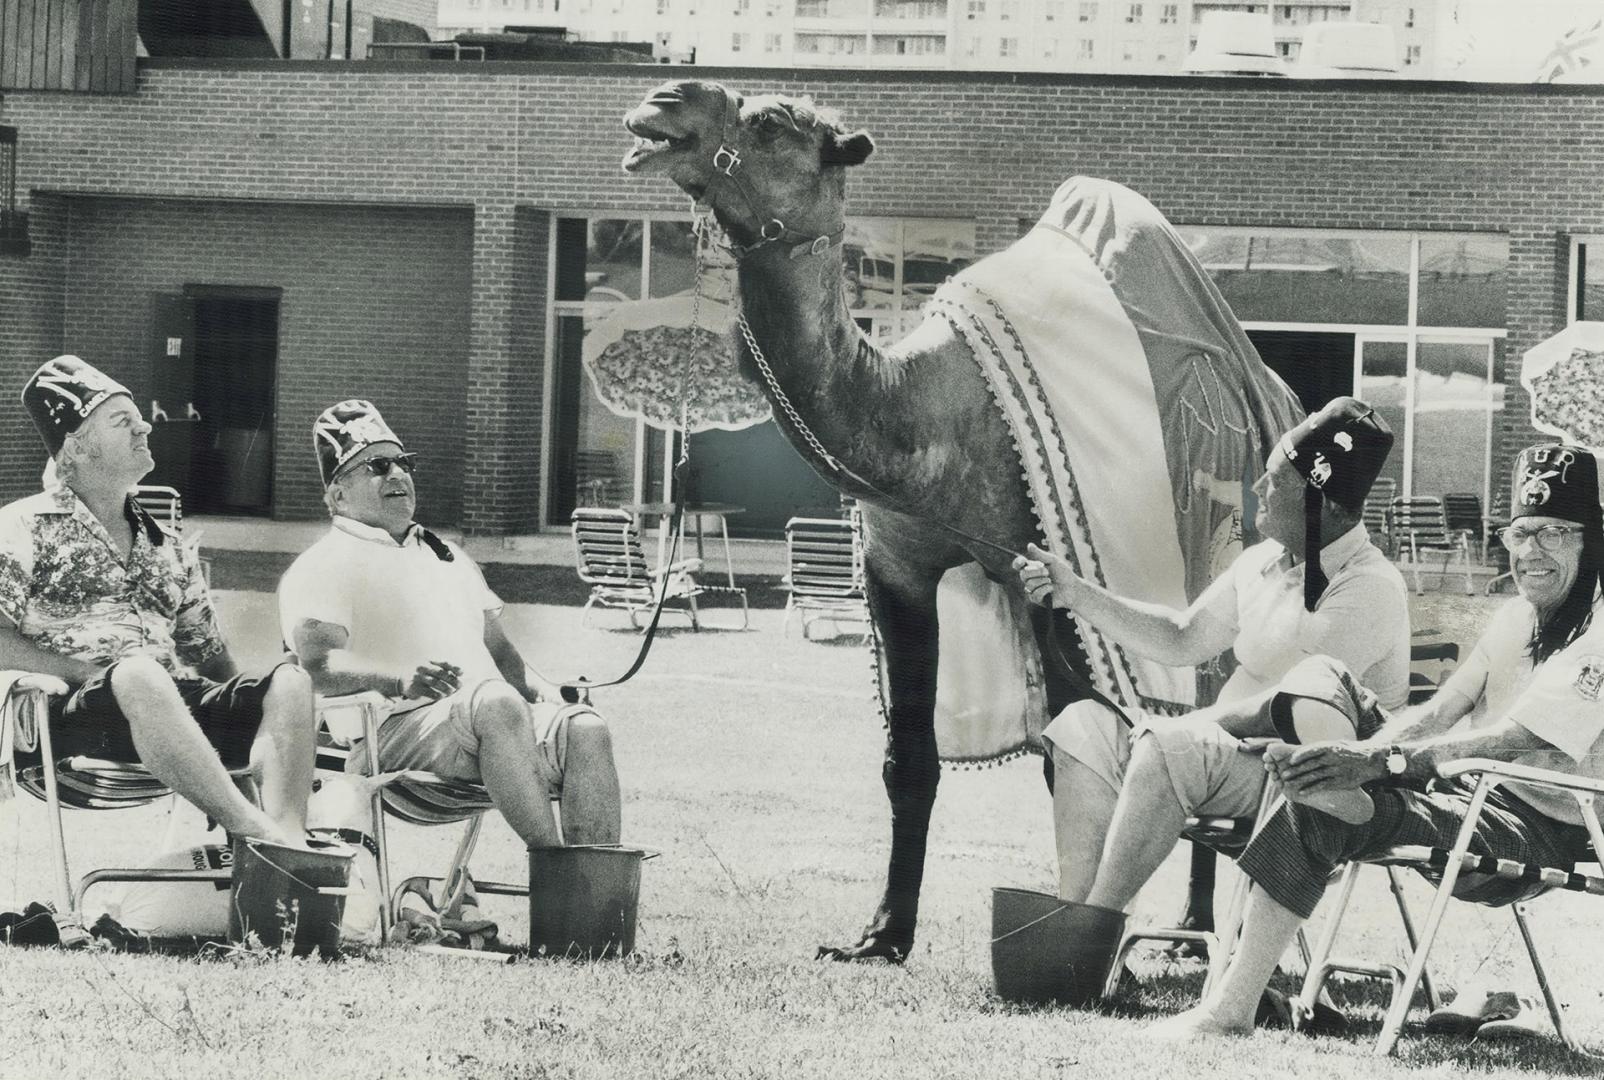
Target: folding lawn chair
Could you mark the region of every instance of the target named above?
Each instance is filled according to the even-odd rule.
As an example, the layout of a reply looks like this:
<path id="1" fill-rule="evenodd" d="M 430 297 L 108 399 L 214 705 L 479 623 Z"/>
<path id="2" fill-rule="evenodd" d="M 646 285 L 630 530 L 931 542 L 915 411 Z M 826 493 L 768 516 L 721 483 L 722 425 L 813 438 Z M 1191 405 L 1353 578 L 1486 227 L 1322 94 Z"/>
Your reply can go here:
<path id="1" fill-rule="evenodd" d="M 1391 477 L 1381 477 L 1375 481 L 1363 504 L 1362 519 L 1374 543 L 1390 556 L 1394 554 L 1394 544 L 1390 508 L 1396 493 L 1397 482 Z"/>
<path id="2" fill-rule="evenodd" d="M 1434 642 L 1411 645 L 1411 668 L 1407 704 L 1416 704 L 1429 700 L 1452 671 L 1459 658 L 1459 645 L 1454 642 Z"/>
<path id="3" fill-rule="evenodd" d="M 132 491 L 137 502 L 153 517 L 160 528 L 175 541 L 183 542 L 184 538 L 182 523 L 182 496 L 174 487 L 159 485 L 137 485 Z M 204 578 L 209 588 L 211 581 L 211 560 L 203 556 L 199 560 Z M 189 536 L 189 541 L 198 545 L 199 531 Z"/>
<path id="4" fill-rule="evenodd" d="M 1224 974 L 1242 926 L 1251 882 L 1245 875 L 1237 875 L 1223 916 L 1213 932 L 1168 925 L 1127 931 L 1116 954 L 1103 995 L 1112 997 L 1126 957 L 1137 943 L 1145 941 L 1198 944 L 1207 947 L 1209 968 L 1199 996 L 1205 998 Z M 1246 847 L 1258 828 L 1278 803 L 1278 787 L 1267 783 L 1256 817 L 1189 817 L 1180 838 L 1208 847 L 1235 860 Z M 1322 938 L 1323 950 L 1311 950 L 1304 928 L 1298 928 L 1296 942 L 1307 971 L 1312 971 L 1317 958 L 1330 969 L 1373 978 L 1389 979 L 1397 990 L 1404 974 L 1394 966 L 1351 960 L 1330 961 L 1331 940 Z M 1417 936 L 1396 869 L 1387 867 L 1389 882 L 1407 940 L 1413 948 Z M 1358 864 L 1349 864 L 1343 871 L 1341 894 L 1344 906 L 1356 882 Z M 1434 986 L 1428 978 L 1424 986 L 1434 1009 L 1440 1003 Z M 1338 906 L 1333 912 L 1327 932 L 1332 936 L 1343 907 Z M 1307 1008 L 1311 1011 L 1322 987 L 1317 986 L 1307 998 Z"/>
<path id="5" fill-rule="evenodd" d="M 483 785 L 448 779 L 423 770 L 408 770 L 374 791 L 370 808 L 372 836 L 377 847 L 376 860 L 379 876 L 381 935 L 385 941 L 401 910 L 402 893 L 391 884 L 390 853 L 385 826 L 386 812 L 412 824 L 430 826 L 466 822 L 465 830 L 443 876 L 419 876 L 440 886 L 430 897 L 436 909 L 443 912 L 460 900 L 469 883 L 468 868 L 482 830 L 484 814 L 494 806 Z M 319 768 L 342 773 L 352 740 L 334 732 L 361 733 L 367 775 L 379 776 L 377 729 L 388 708 L 387 698 L 373 692 L 318 698 Z M 477 894 L 528 896 L 528 885 L 475 879 L 471 882 Z M 357 724 L 330 722 L 331 718 L 351 709 L 359 715 Z"/>
<path id="6" fill-rule="evenodd" d="M 1510 906 L 1557 1034 L 1574 1052 L 1587 1053 L 1569 1033 L 1532 937 L 1528 904 L 1540 894 L 1559 888 L 1604 897 L 1604 876 L 1580 873 L 1573 867 L 1543 867 L 1471 854 L 1468 850 L 1489 793 L 1510 781 L 1568 793 L 1575 799 L 1589 837 L 1595 862 L 1604 848 L 1604 823 L 1600 817 L 1600 799 L 1604 794 L 1604 781 L 1486 759 L 1466 759 L 1442 764 L 1437 773 L 1445 780 L 1468 776 L 1478 777 L 1461 829 L 1450 849 L 1417 845 L 1399 846 L 1372 860 L 1394 873 L 1399 866 L 1413 868 L 1438 883 L 1419 942 L 1412 941 L 1407 970 L 1396 978 L 1384 1026 L 1374 1047 L 1377 1055 L 1389 1055 L 1397 1044 L 1417 986 L 1426 978 L 1426 963 L 1448 905 L 1463 874 L 1480 874 L 1529 883 L 1530 889 Z M 1313 957 L 1299 1000 L 1302 1008 L 1310 1008 L 1329 974 L 1344 967 L 1327 962 L 1352 886 L 1347 883 Z"/>
<path id="7" fill-rule="evenodd" d="M 838 625 L 844 622 L 863 624 L 866 633 L 869 626 L 861 520 L 855 511 L 846 518 L 793 517 L 785 525 L 788 570 L 781 584 L 789 593 L 782 632 L 787 632 L 793 615 L 800 617 L 804 639 L 812 622 L 821 619 Z"/>
<path id="8" fill-rule="evenodd" d="M 1479 564 L 1486 564 L 1489 544 L 1492 535 L 1487 528 L 1487 521 L 1479 495 L 1465 492 L 1449 492 L 1442 496 L 1446 529 L 1451 535 L 1463 534 L 1477 553 Z"/>
<path id="9" fill-rule="evenodd" d="M 593 605 L 623 609 L 628 613 L 632 626 L 644 630 L 643 614 L 648 624 L 666 576 L 665 612 L 672 603 L 688 616 L 693 629 L 700 629 L 696 598 L 704 591 L 693 575 L 703 567 L 700 559 L 681 560 L 653 570 L 647 561 L 633 515 L 620 509 L 582 507 L 572 511 L 571 531 L 575 546 L 576 566 L 580 579 L 592 587 L 583 609 L 582 626 Z M 741 591 L 743 606 L 746 595 Z"/>
<path id="10" fill-rule="evenodd" d="M 10 672 L 5 677 L 16 676 L 0 708 L 0 774 L 12 769 L 17 786 L 46 803 L 57 911 L 81 922 L 83 893 L 100 882 L 208 881 L 229 882 L 231 869 L 98 868 L 74 882 L 69 869 L 62 813 L 64 807 L 87 810 L 112 810 L 146 805 L 171 796 L 176 803 L 174 792 L 139 765 L 78 756 L 57 759 L 48 720 L 49 698 L 68 694 L 68 685 L 53 676 Z M 248 797 L 257 798 L 255 776 L 249 768 L 230 770 L 230 775 Z M 39 764 L 20 766 L 15 755 L 38 750 Z"/>
<path id="11" fill-rule="evenodd" d="M 1391 505 L 1392 521 L 1398 545 L 1398 558 L 1407 555 L 1417 594 L 1422 593 L 1421 575 L 1424 555 L 1443 556 L 1442 568 L 1437 571 L 1440 580 L 1446 579 L 1450 565 L 1456 558 L 1462 563 L 1467 596 L 1474 593 L 1470 555 L 1470 537 L 1465 531 L 1453 532 L 1449 530 L 1442 500 L 1434 495 L 1394 499 Z"/>

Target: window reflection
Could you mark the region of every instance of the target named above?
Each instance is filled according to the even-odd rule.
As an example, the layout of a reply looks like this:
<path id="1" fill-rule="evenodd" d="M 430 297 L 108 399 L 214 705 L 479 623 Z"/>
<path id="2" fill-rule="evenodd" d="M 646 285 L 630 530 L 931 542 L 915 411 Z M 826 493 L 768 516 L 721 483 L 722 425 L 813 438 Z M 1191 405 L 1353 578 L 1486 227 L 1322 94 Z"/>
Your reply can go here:
<path id="1" fill-rule="evenodd" d="M 1400 494 L 1404 491 L 1403 478 L 1404 447 L 1407 436 L 1407 348 L 1404 342 L 1368 341 L 1362 345 L 1359 397 L 1371 405 L 1392 430 L 1395 440 L 1380 476 L 1391 479 L 1396 492 Z"/>
<path id="2" fill-rule="evenodd" d="M 1408 320 L 1410 240 L 1406 237 L 1344 237 L 1291 233 L 1261 234 L 1221 233 L 1196 228 L 1183 231 L 1183 236 L 1242 321 L 1403 325 Z"/>
<path id="3" fill-rule="evenodd" d="M 1486 490 L 1490 437 L 1489 417 L 1495 403 L 1490 388 L 1491 349 L 1488 342 L 1461 343 L 1420 341 L 1417 348 L 1413 414 L 1414 420 L 1413 494 L 1437 496 L 1453 492 L 1469 492 L 1481 497 Z"/>
<path id="4" fill-rule="evenodd" d="M 1422 237 L 1420 243 L 1418 322 L 1423 325 L 1446 327 L 1503 326 L 1506 320 L 1506 270 L 1509 254 L 1508 239 L 1492 236 L 1457 236 L 1453 237 Z"/>

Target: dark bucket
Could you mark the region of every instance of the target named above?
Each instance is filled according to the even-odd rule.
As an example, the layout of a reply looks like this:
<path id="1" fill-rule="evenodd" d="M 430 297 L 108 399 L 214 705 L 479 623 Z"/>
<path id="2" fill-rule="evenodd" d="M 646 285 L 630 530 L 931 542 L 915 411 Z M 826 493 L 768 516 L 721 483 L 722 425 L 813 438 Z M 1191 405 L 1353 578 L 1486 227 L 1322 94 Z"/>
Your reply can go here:
<path id="1" fill-rule="evenodd" d="M 1098 1001 L 1122 937 L 1124 922 L 1123 912 L 1064 901 L 1055 896 L 1029 890 L 999 887 L 993 890 L 992 923 L 992 969 L 996 994 L 1005 1000 L 1030 1005 L 1058 1004 L 1082 1007 Z"/>
<path id="2" fill-rule="evenodd" d="M 346 844 L 309 839 L 310 849 L 291 848 L 255 838 L 236 838 L 228 934 L 229 940 L 238 943 L 253 931 L 264 946 L 275 949 L 282 947 L 288 926 L 293 925 L 293 955 L 304 956 L 316 951 L 326 959 L 337 954 L 346 895 L 351 891 L 350 882 L 355 850 Z"/>
<path id="3" fill-rule="evenodd" d="M 628 955 L 634 950 L 641 863 L 658 853 L 619 845 L 580 845 L 561 847 L 530 847 L 530 950 L 533 955 L 581 958 L 599 958 Z"/>

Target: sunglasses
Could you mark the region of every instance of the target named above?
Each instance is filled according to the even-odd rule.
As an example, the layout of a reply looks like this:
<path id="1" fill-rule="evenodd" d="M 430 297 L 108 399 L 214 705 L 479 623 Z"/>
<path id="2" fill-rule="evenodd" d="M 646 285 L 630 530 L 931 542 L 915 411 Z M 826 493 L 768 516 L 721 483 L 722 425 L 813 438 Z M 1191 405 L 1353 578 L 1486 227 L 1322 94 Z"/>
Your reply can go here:
<path id="1" fill-rule="evenodd" d="M 354 468 L 365 468 L 372 476 L 380 478 L 388 476 L 392 468 L 398 466 L 407 475 L 413 474 L 416 468 L 418 455 L 414 453 L 404 453 L 393 456 L 376 456 L 368 459 Z"/>
<path id="2" fill-rule="evenodd" d="M 1528 529 L 1512 526 L 1500 530 L 1498 535 L 1504 547 L 1512 552 L 1519 550 L 1529 538 L 1535 538 L 1540 549 L 1550 552 L 1558 551 L 1562 547 L 1566 536 L 1582 532 L 1582 526 L 1547 525 L 1536 529 Z"/>

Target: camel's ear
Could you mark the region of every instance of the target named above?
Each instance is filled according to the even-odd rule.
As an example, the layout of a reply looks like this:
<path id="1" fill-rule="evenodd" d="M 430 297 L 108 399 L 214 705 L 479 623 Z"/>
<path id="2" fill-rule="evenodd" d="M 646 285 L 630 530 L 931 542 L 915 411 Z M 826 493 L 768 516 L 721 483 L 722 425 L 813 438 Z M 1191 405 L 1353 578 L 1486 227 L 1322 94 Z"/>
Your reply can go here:
<path id="1" fill-rule="evenodd" d="M 847 166 L 858 165 L 865 161 L 873 151 L 875 142 L 867 132 L 862 130 L 849 134 L 843 134 L 833 131 L 829 132 L 821 149 L 821 160 L 825 165 L 836 164 Z"/>

